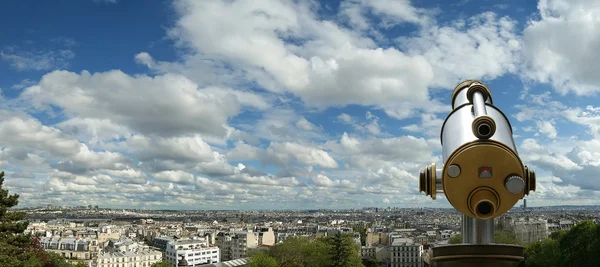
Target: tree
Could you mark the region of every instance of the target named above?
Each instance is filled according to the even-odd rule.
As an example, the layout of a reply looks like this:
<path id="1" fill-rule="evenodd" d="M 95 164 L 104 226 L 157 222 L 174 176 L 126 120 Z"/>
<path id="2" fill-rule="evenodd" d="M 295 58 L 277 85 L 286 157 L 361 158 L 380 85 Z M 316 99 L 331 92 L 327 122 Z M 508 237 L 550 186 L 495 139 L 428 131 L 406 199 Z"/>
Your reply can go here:
<path id="1" fill-rule="evenodd" d="M 526 265 L 531 267 L 546 266 L 597 266 L 600 261 L 600 227 L 589 221 L 582 221 L 569 230 L 564 230 L 553 232 L 548 239 L 542 241 L 529 244 L 526 248 Z"/>
<path id="2" fill-rule="evenodd" d="M 516 237 L 513 233 L 501 230 L 495 230 L 494 233 L 494 243 L 501 244 L 507 244 L 522 245 L 522 244 Z M 463 235 L 459 234 L 449 239 L 449 244 L 458 244 L 462 243 L 462 236 Z"/>
<path id="3" fill-rule="evenodd" d="M 494 231 L 494 242 L 498 244 L 508 244 L 519 245 L 523 245 L 523 243 L 518 239 L 514 233 L 506 231 L 499 230 L 495 230 L 497 231 Z"/>
<path id="4" fill-rule="evenodd" d="M 573 226 L 559 241 L 561 265 L 566 266 L 597 266 L 598 262 L 600 262 L 600 232 L 597 225 L 590 221 L 582 221 Z"/>
<path id="5" fill-rule="evenodd" d="M 353 229 L 354 231 L 359 233 L 360 235 L 361 246 L 366 246 L 366 242 L 367 232 L 366 234 L 367 227 L 353 227 Z"/>
<path id="6" fill-rule="evenodd" d="M 2 188 L 4 181 L 4 172 L 0 172 L 0 266 L 23 267 L 73 267 L 73 265 L 68 263 L 58 254 L 44 251 L 39 242 L 39 236 L 32 236 L 24 233 L 28 225 L 28 221 L 25 220 L 25 212 L 10 211 L 9 209 L 18 205 L 19 194 L 9 195 L 8 190 Z M 82 262 L 74 266 L 85 266 Z"/>
<path id="7" fill-rule="evenodd" d="M 362 262 L 360 254 L 358 252 L 359 247 L 356 243 L 355 245 L 352 235 L 346 234 L 342 234 L 341 232 L 337 232 L 331 240 L 332 249 L 330 253 L 332 260 L 330 267 L 363 267 Z"/>
<path id="8" fill-rule="evenodd" d="M 312 241 L 307 238 L 299 237 L 294 237 L 286 240 L 282 243 L 276 245 L 270 249 L 269 254 L 272 257 L 276 259 L 278 266 L 293 267 L 325 267 L 329 265 L 329 244 L 325 243 L 321 240 Z"/>
<path id="9" fill-rule="evenodd" d="M 532 243 L 526 246 L 525 251 L 526 258 L 525 259 L 525 265 L 528 267 L 556 267 L 560 266 L 559 257 L 560 253 L 559 242 L 553 239 L 545 239 L 545 240 L 537 242 Z"/>
<path id="10" fill-rule="evenodd" d="M 162 262 L 158 262 L 151 265 L 151 267 L 173 267 L 173 264 L 169 263 L 165 261 L 160 261 Z"/>
<path id="11" fill-rule="evenodd" d="M 298 237 L 290 238 L 281 243 L 276 245 L 263 255 L 259 253 L 252 255 L 251 262 L 257 262 L 268 261 L 264 266 L 269 266 L 272 262 L 269 257 L 275 259 L 277 267 L 336 267 L 340 266 L 349 267 L 363 267 L 359 253 L 360 246 L 354 243 L 352 235 L 339 233 L 333 236 L 330 236 L 313 240 L 306 238 Z M 256 264 L 250 266 L 263 266 Z"/>
<path id="12" fill-rule="evenodd" d="M 248 267 L 277 267 L 277 260 L 264 252 L 261 252 L 254 254 L 250 259 L 248 263 Z"/>
<path id="13" fill-rule="evenodd" d="M 27 262 L 28 266 L 41 266 L 41 261 L 39 260 L 30 259 L 30 253 L 26 253 L 26 249 L 31 243 L 31 236 L 24 233 L 28 225 L 28 222 L 23 220 L 26 214 L 22 212 L 9 211 L 9 209 L 17 205 L 19 196 L 18 194 L 9 195 L 7 190 L 2 188 L 4 181 L 4 172 L 0 172 L 0 266 L 23 266 L 24 262 Z"/>
<path id="14" fill-rule="evenodd" d="M 454 236 L 449 239 L 448 243 L 451 244 L 458 244 L 462 243 L 462 235 L 460 234 L 458 234 Z"/>
<path id="15" fill-rule="evenodd" d="M 550 238 L 559 241 L 568 233 L 568 230 L 560 230 L 558 231 L 552 232 L 549 237 Z"/>
<path id="16" fill-rule="evenodd" d="M 362 264 L 366 267 L 379 267 L 381 266 L 381 262 L 380 262 L 376 259 L 370 258 L 372 259 L 364 259 L 362 260 Z"/>

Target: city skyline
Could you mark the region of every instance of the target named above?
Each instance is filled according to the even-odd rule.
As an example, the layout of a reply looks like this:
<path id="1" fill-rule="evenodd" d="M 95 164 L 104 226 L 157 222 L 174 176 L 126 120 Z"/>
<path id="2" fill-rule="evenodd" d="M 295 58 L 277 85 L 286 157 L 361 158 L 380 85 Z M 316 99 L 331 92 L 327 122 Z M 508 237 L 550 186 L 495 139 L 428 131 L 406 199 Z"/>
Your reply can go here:
<path id="1" fill-rule="evenodd" d="M 479 79 L 491 89 L 495 105 L 505 112 L 513 127 L 515 143 L 524 163 L 537 171 L 537 190 L 527 197 L 528 206 L 595 205 L 600 197 L 600 97 L 600 81 L 595 77 L 600 64 L 596 58 L 600 5 L 583 1 L 542 0 L 538 2 L 502 1 L 360 1 L 203 1 L 183 0 L 138 2 L 130 0 L 40 1 L 3 2 L 0 14 L 4 40 L 0 47 L 0 170 L 6 171 L 4 188 L 21 196 L 19 207 L 50 205 L 122 207 L 161 209 L 291 209 L 373 207 L 451 207 L 442 195 L 435 202 L 418 191 L 418 171 L 433 162 L 441 166 L 440 128 L 450 109 L 450 91 L 463 79 Z"/>
<path id="2" fill-rule="evenodd" d="M 44 206 L 39 206 L 21 207 L 15 209 L 20 210 L 42 209 L 52 207 L 52 209 L 59 210 L 64 208 L 69 209 L 89 209 L 94 210 L 98 209 L 103 210 L 129 210 L 152 211 L 184 211 L 213 212 L 221 211 L 232 212 L 247 212 L 286 211 L 313 211 L 317 210 L 338 211 L 363 210 L 379 209 L 382 211 L 389 209 L 404 209 L 408 210 L 425 209 L 457 210 L 450 205 L 430 206 L 406 207 L 382 206 L 366 206 L 362 207 L 340 208 L 322 207 L 285 209 L 287 208 L 271 209 L 250 208 L 242 209 L 220 209 L 216 208 L 208 209 L 203 209 L 185 208 L 179 209 L 159 208 L 147 208 L 143 207 L 139 208 L 113 207 L 92 206 L 92 209 L 87 206 L 73 206 L 53 205 L 49 204 Z M 527 206 L 527 210 L 545 208 L 572 208 L 576 210 L 582 208 L 600 208 L 600 204 L 592 204 L 588 205 L 549 205 Z M 524 211 L 523 207 L 521 203 L 517 203 L 510 211 Z"/>

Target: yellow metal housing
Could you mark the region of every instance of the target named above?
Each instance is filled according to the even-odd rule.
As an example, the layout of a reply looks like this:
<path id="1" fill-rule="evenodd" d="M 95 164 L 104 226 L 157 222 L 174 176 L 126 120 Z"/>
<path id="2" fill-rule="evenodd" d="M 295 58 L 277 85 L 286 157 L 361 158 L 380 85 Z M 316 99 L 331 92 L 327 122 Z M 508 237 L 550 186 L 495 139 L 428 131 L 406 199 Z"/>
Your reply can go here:
<path id="1" fill-rule="evenodd" d="M 505 187 L 505 179 L 511 175 L 517 175 L 525 179 L 525 167 L 515 152 L 502 143 L 492 140 L 480 140 L 465 144 L 451 154 L 444 166 L 442 178 L 443 190 L 449 202 L 461 213 L 479 219 L 488 219 L 497 217 L 511 209 L 518 201 L 524 197 L 525 190 L 518 194 L 512 194 Z M 452 178 L 447 175 L 447 168 L 452 165 L 458 165 L 462 171 L 458 177 Z M 480 178 L 479 171 L 484 166 L 490 166 L 491 177 L 486 178 Z M 492 212 L 483 214 L 477 210 L 478 205 L 491 206 Z"/>

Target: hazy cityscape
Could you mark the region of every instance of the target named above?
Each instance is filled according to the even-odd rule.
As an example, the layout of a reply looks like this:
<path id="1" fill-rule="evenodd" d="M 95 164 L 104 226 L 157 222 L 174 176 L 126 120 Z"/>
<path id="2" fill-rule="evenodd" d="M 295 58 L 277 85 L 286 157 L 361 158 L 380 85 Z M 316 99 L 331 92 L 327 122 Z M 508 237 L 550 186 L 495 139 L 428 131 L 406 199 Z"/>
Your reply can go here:
<path id="1" fill-rule="evenodd" d="M 291 237 L 306 237 L 312 239 L 332 235 L 338 232 L 353 233 L 356 244 L 361 244 L 361 255 L 363 259 L 376 259 L 387 267 L 400 262 L 404 266 L 425 266 L 429 263 L 430 249 L 438 245 L 448 244 L 448 240 L 461 232 L 461 215 L 452 208 L 422 208 L 370 207 L 342 210 L 257 210 L 253 211 L 217 210 L 208 211 L 112 209 L 89 205 L 72 207 L 50 205 L 26 209 L 27 217 L 31 222 L 27 230 L 42 235 L 41 243 L 44 248 L 58 253 L 75 262 L 83 260 L 89 267 L 119 266 L 109 264 L 117 262 L 130 267 L 129 263 L 154 263 L 163 260 L 176 265 L 179 259 L 172 255 L 185 255 L 189 266 L 245 266 L 250 252 L 270 247 Z M 526 207 L 522 204 L 496 220 L 496 224 L 501 224 L 512 232 L 524 244 L 545 240 L 551 233 L 561 230 L 568 230 L 580 221 L 589 220 L 600 224 L 600 206 L 570 206 Z M 396 255 L 391 252 L 394 247 L 406 248 L 411 254 Z M 194 255 L 185 254 L 189 246 L 197 247 Z M 359 229 L 366 228 L 361 237 Z"/>

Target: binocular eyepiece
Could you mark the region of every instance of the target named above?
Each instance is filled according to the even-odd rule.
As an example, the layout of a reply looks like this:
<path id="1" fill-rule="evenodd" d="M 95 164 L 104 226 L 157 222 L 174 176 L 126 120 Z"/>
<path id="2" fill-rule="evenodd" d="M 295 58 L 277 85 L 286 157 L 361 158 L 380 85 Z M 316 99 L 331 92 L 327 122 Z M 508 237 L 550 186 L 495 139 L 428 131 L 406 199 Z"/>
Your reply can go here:
<path id="1" fill-rule="evenodd" d="M 468 80 L 459 84 L 452 93 L 452 110 L 442 125 L 441 134 L 442 154 L 444 163 L 443 168 L 438 169 L 434 163 L 420 172 L 419 183 L 419 190 L 434 199 L 438 193 L 443 193 L 454 208 L 465 215 L 482 220 L 498 217 L 509 210 L 521 199 L 531 191 L 535 191 L 536 179 L 535 171 L 531 170 L 523 164 L 518 154 L 513 138 L 512 128 L 509 121 L 503 112 L 494 106 L 492 96 L 488 87 L 479 81 L 475 80 Z"/>

